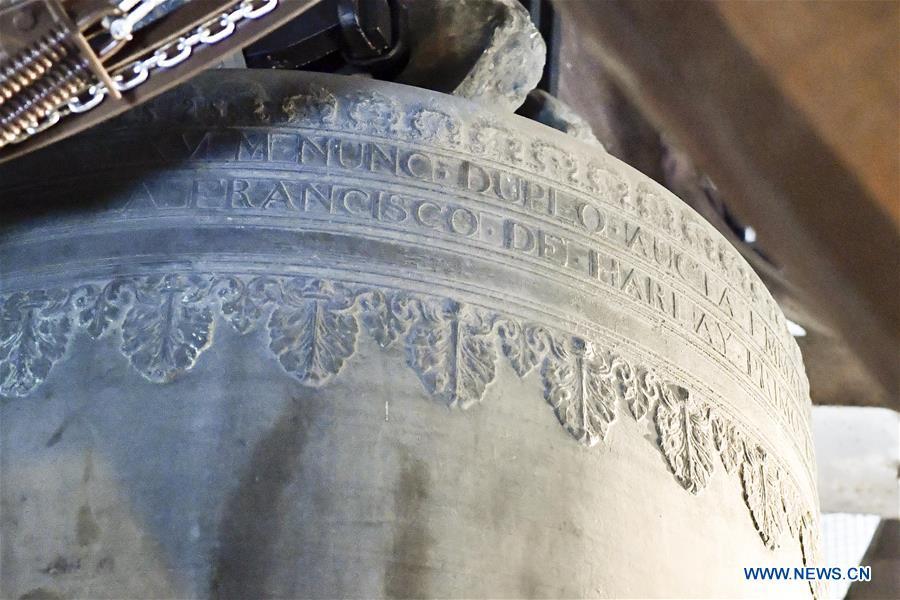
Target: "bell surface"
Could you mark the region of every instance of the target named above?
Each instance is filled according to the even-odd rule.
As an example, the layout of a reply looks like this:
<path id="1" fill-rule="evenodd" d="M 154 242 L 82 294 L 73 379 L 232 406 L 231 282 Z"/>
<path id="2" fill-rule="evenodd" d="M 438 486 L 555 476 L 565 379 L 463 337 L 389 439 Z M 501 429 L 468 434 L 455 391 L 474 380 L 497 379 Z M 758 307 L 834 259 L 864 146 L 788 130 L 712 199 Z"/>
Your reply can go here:
<path id="1" fill-rule="evenodd" d="M 810 596 L 808 583 L 746 580 L 744 567 L 816 565 L 818 508 L 809 424 L 810 400 L 800 354 L 778 306 L 739 253 L 699 215 L 651 179 L 604 152 L 537 123 L 448 95 L 356 77 L 277 71 L 213 70 L 105 125 L 0 168 L 0 469 L 2 598 L 178 598 L 455 597 L 527 598 Z"/>

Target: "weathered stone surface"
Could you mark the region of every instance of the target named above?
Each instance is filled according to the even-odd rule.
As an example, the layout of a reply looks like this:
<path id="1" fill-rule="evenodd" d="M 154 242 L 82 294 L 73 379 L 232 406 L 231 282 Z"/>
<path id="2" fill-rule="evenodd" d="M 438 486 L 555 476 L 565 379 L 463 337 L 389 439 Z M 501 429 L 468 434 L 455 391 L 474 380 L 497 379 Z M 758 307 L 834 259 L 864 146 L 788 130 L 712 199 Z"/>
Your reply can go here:
<path id="1" fill-rule="evenodd" d="M 746 582 L 741 567 L 811 563 L 816 560 L 816 506 L 807 381 L 782 315 L 751 269 L 712 228 L 662 188 L 617 160 L 554 130 L 456 98 L 354 78 L 279 72 L 216 71 L 100 129 L 4 168 L 0 176 L 5 219 L 0 236 L 0 419 L 3 597 L 394 597 L 727 597 L 809 593 L 805 585 Z"/>
<path id="2" fill-rule="evenodd" d="M 565 102 L 541 89 L 534 89 L 529 93 L 525 103 L 517 113 L 568 134 L 587 144 L 596 146 L 601 149 L 605 149 L 601 143 L 594 134 L 589 123 L 569 106 Z"/>
<path id="3" fill-rule="evenodd" d="M 536 87 L 541 78 L 546 60 L 546 45 L 523 5 L 517 0 L 429 0 L 407 3 L 409 29 L 407 39 L 410 50 L 409 62 L 397 80 L 403 83 L 454 94 L 460 97 L 478 101 L 494 108 L 514 112 L 525 100 L 528 93 Z"/>

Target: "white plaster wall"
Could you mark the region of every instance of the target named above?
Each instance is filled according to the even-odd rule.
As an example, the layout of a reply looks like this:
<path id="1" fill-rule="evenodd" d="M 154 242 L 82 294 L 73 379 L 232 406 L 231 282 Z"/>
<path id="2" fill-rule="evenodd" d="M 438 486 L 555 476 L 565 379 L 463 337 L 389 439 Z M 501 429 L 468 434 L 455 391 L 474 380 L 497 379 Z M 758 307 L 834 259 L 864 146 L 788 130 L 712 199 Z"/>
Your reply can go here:
<path id="1" fill-rule="evenodd" d="M 818 487 L 822 513 L 838 512 L 874 514 L 886 518 L 900 518 L 900 482 L 897 477 L 900 470 L 900 414 L 888 409 L 865 407 L 845 407 L 815 406 L 812 413 L 812 424 L 818 471 Z"/>

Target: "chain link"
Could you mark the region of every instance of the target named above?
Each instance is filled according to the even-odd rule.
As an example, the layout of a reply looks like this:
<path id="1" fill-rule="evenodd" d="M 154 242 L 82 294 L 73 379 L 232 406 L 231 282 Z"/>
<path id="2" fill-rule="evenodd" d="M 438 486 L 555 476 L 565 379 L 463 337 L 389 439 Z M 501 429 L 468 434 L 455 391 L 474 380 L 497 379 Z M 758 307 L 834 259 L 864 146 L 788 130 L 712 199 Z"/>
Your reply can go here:
<path id="1" fill-rule="evenodd" d="M 188 59 L 192 54 L 195 47 L 212 45 L 226 39 L 236 31 L 238 23 L 245 20 L 256 20 L 266 15 L 277 7 L 279 0 L 243 0 L 230 11 L 224 12 L 195 28 L 190 35 L 183 36 L 156 50 L 147 58 L 133 62 L 111 75 L 117 91 L 126 92 L 134 89 L 147 81 L 153 71 L 172 68 Z M 70 114 L 84 114 L 97 106 L 104 100 L 108 93 L 106 86 L 95 82 L 79 95 L 46 114 L 39 122 L 35 122 L 12 143 L 19 143 L 59 122 L 62 118 Z"/>
<path id="2" fill-rule="evenodd" d="M 118 40 L 128 40 L 132 39 L 133 28 L 160 6 L 164 4 L 167 0 L 143 0 L 137 3 L 129 2 L 122 2 L 119 6 L 128 12 L 121 17 L 110 21 L 108 25 L 108 30 L 113 39 Z"/>

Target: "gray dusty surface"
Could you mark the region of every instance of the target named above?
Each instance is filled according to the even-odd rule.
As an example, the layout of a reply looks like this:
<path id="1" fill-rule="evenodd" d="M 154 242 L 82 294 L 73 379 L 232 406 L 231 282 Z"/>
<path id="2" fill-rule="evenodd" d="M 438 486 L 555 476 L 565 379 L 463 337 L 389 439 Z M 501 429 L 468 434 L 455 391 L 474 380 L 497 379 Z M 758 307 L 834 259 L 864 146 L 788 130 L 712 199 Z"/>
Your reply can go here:
<path id="1" fill-rule="evenodd" d="M 751 270 L 715 231 L 667 191 L 611 156 L 551 129 L 445 95 L 359 79 L 296 73 L 216 70 L 99 130 L 7 166 L 0 173 L 4 219 L 0 233 L 0 527 L 3 598 L 610 597 L 749 597 L 810 594 L 805 584 L 746 583 L 741 567 L 815 563 L 817 506 L 809 429 L 809 397 L 799 353 L 775 304 Z"/>

